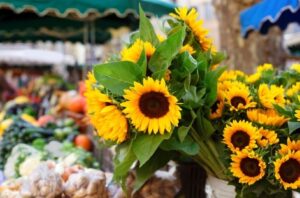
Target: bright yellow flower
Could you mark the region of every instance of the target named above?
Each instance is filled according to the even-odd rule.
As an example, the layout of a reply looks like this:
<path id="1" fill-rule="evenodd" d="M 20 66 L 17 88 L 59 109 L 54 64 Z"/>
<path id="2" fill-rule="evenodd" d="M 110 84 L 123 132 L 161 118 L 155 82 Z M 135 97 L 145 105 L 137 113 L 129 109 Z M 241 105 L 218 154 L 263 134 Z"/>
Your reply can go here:
<path id="1" fill-rule="evenodd" d="M 293 64 L 291 67 L 291 69 L 299 73 L 300 73 L 300 64 L 296 63 L 298 64 Z"/>
<path id="2" fill-rule="evenodd" d="M 262 158 L 258 155 L 253 152 L 254 151 L 249 152 L 246 151 L 242 152 L 236 152 L 238 153 L 232 155 L 231 160 L 232 160 L 230 170 L 234 176 L 238 178 L 240 183 L 245 184 L 251 185 L 263 178 L 265 174 L 266 165 Z"/>
<path id="3" fill-rule="evenodd" d="M 257 140 L 258 145 L 262 147 L 267 147 L 267 146 L 275 144 L 279 142 L 279 140 L 277 136 L 277 133 L 276 132 L 272 130 L 268 130 L 261 128 L 260 127 L 259 132 L 261 136 L 261 138 Z"/>
<path id="4" fill-rule="evenodd" d="M 244 72 L 237 70 L 231 70 L 227 71 L 224 71 L 221 76 L 220 76 L 218 80 L 220 81 L 235 80 L 239 77 L 243 77 L 246 76 Z"/>
<path id="5" fill-rule="evenodd" d="M 124 97 L 127 101 L 123 102 L 121 105 L 126 108 L 122 111 L 131 119 L 133 125 L 141 132 L 150 134 L 152 133 L 156 134 L 157 133 L 164 134 L 166 130 L 167 132 L 171 132 L 172 125 L 177 126 L 181 117 L 180 108 L 177 103 L 178 102 L 176 97 L 170 94 L 164 80 L 154 80 L 150 77 L 143 80 L 143 84 L 135 82 L 133 87 L 124 91 L 125 93 Z"/>
<path id="6" fill-rule="evenodd" d="M 299 93 L 300 93 L 300 82 L 295 83 L 297 84 L 291 85 L 293 86 L 289 88 L 286 93 L 287 95 L 287 96 L 291 97 Z"/>
<path id="7" fill-rule="evenodd" d="M 260 138 L 260 134 L 258 133 L 258 129 L 251 124 L 250 122 L 244 121 L 235 121 L 235 120 L 228 124 L 225 128 L 223 134 L 223 141 L 229 148 L 232 152 L 247 150 L 250 150 L 257 147 L 256 142 L 256 140 Z"/>
<path id="8" fill-rule="evenodd" d="M 273 65 L 271 64 L 266 64 L 268 63 L 261 65 L 260 64 L 257 68 L 257 72 L 260 73 L 265 72 L 263 71 L 273 70 Z"/>
<path id="9" fill-rule="evenodd" d="M 284 88 L 281 86 L 279 87 L 275 85 L 271 85 L 270 87 L 266 84 L 262 84 L 259 86 L 258 93 L 259 99 L 261 103 L 264 107 L 272 109 L 274 104 L 281 105 L 279 106 L 284 106 L 286 102 L 284 96 Z"/>
<path id="10" fill-rule="evenodd" d="M 253 100 L 248 89 L 240 89 L 237 87 L 231 87 L 228 91 L 224 92 L 224 93 L 226 99 L 226 103 L 230 106 L 230 110 L 233 111 L 237 111 L 246 109 L 251 108 L 256 106 L 256 103 L 251 100 Z"/>
<path id="11" fill-rule="evenodd" d="M 186 51 L 192 55 L 193 54 L 196 52 L 192 46 L 188 44 L 184 45 L 180 50 L 180 53 L 182 53 Z"/>
<path id="12" fill-rule="evenodd" d="M 34 126 L 38 126 L 37 121 L 35 118 L 27 114 L 22 114 L 21 117 L 23 120 L 33 125 Z"/>
<path id="13" fill-rule="evenodd" d="M 188 26 L 193 34 L 200 45 L 202 49 L 202 50 L 207 51 L 211 50 L 212 53 L 215 53 L 216 51 L 215 47 L 213 46 L 213 42 L 211 38 L 208 38 L 208 30 L 203 27 L 203 20 L 198 20 L 198 14 L 196 10 L 197 9 L 192 8 L 191 10 L 187 10 L 189 9 L 185 7 L 181 8 L 177 8 L 175 9 L 175 13 L 171 13 L 170 16 L 182 21 Z"/>
<path id="14" fill-rule="evenodd" d="M 85 81 L 85 85 L 87 90 L 91 90 L 95 88 L 94 87 L 97 82 L 93 73 L 92 72 L 88 72 L 87 77 L 87 79 Z"/>
<path id="15" fill-rule="evenodd" d="M 148 60 L 149 60 L 154 53 L 155 51 L 155 47 L 149 42 L 145 42 L 139 39 L 137 39 L 130 47 L 126 48 L 124 48 L 121 52 L 121 60 L 124 61 L 130 61 L 135 63 L 138 62 L 139 59 L 143 50 L 145 50 L 146 55 Z"/>
<path id="16" fill-rule="evenodd" d="M 230 91 L 230 89 L 235 88 L 235 89 L 246 90 L 248 92 L 250 92 L 249 87 L 245 84 L 239 81 L 231 81 L 227 80 L 225 81 L 219 81 L 218 84 L 218 90 L 222 91 L 223 92 L 223 96 L 226 92 Z"/>
<path id="17" fill-rule="evenodd" d="M 252 109 L 247 111 L 247 116 L 250 121 L 265 125 L 270 126 L 275 126 L 279 127 L 286 123 L 289 120 L 283 116 L 280 116 L 275 110 L 271 109 L 264 110 L 262 109 Z"/>
<path id="18" fill-rule="evenodd" d="M 106 95 L 102 93 L 97 89 L 88 89 L 84 94 L 86 98 L 88 116 L 92 124 L 95 128 L 99 136 L 106 140 L 117 141 L 115 142 L 120 143 L 126 140 L 128 129 L 127 121 L 126 118 L 118 108 L 117 106 L 113 104 L 112 100 Z"/>
<path id="19" fill-rule="evenodd" d="M 210 113 L 209 118 L 212 119 L 216 119 L 221 117 L 223 112 L 224 106 L 224 100 L 221 92 L 219 90 L 218 92 L 217 99 L 213 105 L 212 105 L 210 109 Z"/>
<path id="20" fill-rule="evenodd" d="M 287 144 L 280 144 L 281 147 L 278 152 L 281 155 L 285 155 L 289 153 L 290 152 L 295 152 L 300 151 L 300 140 L 296 140 L 292 141 L 288 138 L 287 140 Z"/>
<path id="21" fill-rule="evenodd" d="M 283 185 L 284 189 L 296 189 L 300 188 L 300 151 L 297 152 L 289 153 L 276 160 L 274 163 L 275 167 L 275 171 L 274 169 L 276 179 Z"/>
<path id="22" fill-rule="evenodd" d="M 257 81 L 261 78 L 261 73 L 255 73 L 251 75 L 250 75 L 246 78 L 246 82 L 251 84 L 256 82 Z"/>
<path id="23" fill-rule="evenodd" d="M 296 117 L 299 122 L 300 120 L 300 110 L 296 110 L 295 117 Z"/>
<path id="24" fill-rule="evenodd" d="M 0 123 L 0 140 L 3 135 L 6 129 L 10 127 L 10 126 L 13 122 L 13 120 L 11 119 L 7 119 L 5 120 Z"/>

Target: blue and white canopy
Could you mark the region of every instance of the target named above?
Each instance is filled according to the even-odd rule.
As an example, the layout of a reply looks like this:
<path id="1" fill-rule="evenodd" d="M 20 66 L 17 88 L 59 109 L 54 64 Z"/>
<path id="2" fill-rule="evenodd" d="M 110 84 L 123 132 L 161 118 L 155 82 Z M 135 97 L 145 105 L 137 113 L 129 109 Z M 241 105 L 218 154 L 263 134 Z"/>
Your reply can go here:
<path id="1" fill-rule="evenodd" d="M 241 12 L 240 17 L 241 28 L 241 32 L 243 37 L 247 37 L 251 31 L 258 31 L 263 34 L 266 34 L 271 26 L 275 25 L 280 26 L 281 30 L 285 30 L 289 23 L 296 22 L 300 23 L 300 0 L 263 0 L 251 7 Z"/>

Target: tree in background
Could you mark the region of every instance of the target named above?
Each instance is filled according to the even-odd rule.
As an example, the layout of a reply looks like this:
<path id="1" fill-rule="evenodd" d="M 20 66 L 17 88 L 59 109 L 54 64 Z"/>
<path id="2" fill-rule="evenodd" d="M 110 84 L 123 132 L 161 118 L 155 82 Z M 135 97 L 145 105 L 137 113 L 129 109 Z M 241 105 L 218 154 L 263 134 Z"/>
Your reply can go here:
<path id="1" fill-rule="evenodd" d="M 242 38 L 240 31 L 241 27 L 240 26 L 239 15 L 241 11 L 260 1 L 258 0 L 213 0 L 213 4 L 215 8 L 215 12 L 219 21 L 221 50 L 225 50 L 228 55 L 228 59 L 225 63 L 235 69 L 239 69 L 244 71 L 248 73 L 253 71 L 256 66 L 263 63 L 271 63 L 278 67 L 284 66 L 286 58 L 286 55 L 283 49 L 282 44 L 282 33 L 278 27 L 274 27 L 270 29 L 267 35 L 260 35 L 259 33 L 255 32 L 250 33 L 247 39 Z"/>

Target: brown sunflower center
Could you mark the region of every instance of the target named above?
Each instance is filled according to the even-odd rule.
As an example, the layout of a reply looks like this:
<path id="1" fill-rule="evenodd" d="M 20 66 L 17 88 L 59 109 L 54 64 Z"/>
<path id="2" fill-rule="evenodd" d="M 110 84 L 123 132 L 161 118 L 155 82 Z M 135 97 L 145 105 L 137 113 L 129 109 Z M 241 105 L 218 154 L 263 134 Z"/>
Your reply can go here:
<path id="1" fill-rule="evenodd" d="M 242 131 L 236 131 L 231 137 L 231 142 L 234 146 L 235 147 L 236 147 L 242 150 L 244 148 L 249 145 L 250 141 L 250 137 L 246 132 Z"/>
<path id="2" fill-rule="evenodd" d="M 235 106 L 233 107 L 237 108 L 239 104 L 246 105 L 246 101 L 243 97 L 237 96 L 236 96 L 232 98 L 230 102 L 232 106 Z"/>
<path id="3" fill-rule="evenodd" d="M 288 160 L 281 165 L 279 171 L 280 176 L 284 182 L 291 183 L 297 181 L 300 176 L 300 166 L 299 162 L 295 159 L 292 158 Z"/>
<path id="4" fill-rule="evenodd" d="M 254 177 L 259 175 L 260 174 L 260 170 L 259 161 L 256 159 L 251 158 L 247 157 L 247 158 L 242 159 L 240 163 L 240 167 L 242 172 L 246 175 L 250 177 Z"/>
<path id="5" fill-rule="evenodd" d="M 139 107 L 143 114 L 150 118 L 159 118 L 165 115 L 169 110 L 169 102 L 168 100 L 163 93 L 157 92 L 151 91 L 153 92 L 149 92 L 142 95 L 139 101 Z"/>
<path id="6" fill-rule="evenodd" d="M 218 109 L 218 104 L 219 106 L 220 102 L 218 99 L 211 107 L 211 113 L 215 113 Z"/>

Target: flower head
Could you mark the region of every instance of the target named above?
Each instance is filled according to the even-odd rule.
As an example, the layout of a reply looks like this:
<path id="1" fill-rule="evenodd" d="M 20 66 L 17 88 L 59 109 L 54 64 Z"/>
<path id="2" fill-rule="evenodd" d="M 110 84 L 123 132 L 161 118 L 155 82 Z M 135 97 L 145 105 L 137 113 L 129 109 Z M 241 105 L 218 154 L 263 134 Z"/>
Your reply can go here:
<path id="1" fill-rule="evenodd" d="M 258 145 L 262 147 L 266 147 L 270 145 L 273 145 L 279 142 L 279 140 L 277 136 L 277 133 L 275 131 L 263 129 L 264 128 L 260 128 L 259 131 L 259 132 L 261 136 L 261 138 L 257 140 Z"/>
<path id="2" fill-rule="evenodd" d="M 288 121 L 288 119 L 283 116 L 279 115 L 275 110 L 271 109 L 264 110 L 262 109 L 251 109 L 247 111 L 247 116 L 250 121 L 258 123 L 263 125 L 280 127 Z"/>
<path id="3" fill-rule="evenodd" d="M 149 60 L 154 53 L 155 51 L 155 47 L 149 42 L 145 42 L 139 39 L 137 39 L 130 47 L 126 48 L 124 48 L 121 52 L 121 60 L 124 61 L 130 61 L 135 63 L 138 62 L 139 59 L 144 49 L 147 59 Z"/>
<path id="4" fill-rule="evenodd" d="M 191 10 L 187 10 L 189 9 L 185 7 L 181 8 L 177 8 L 175 9 L 175 13 L 171 13 L 170 16 L 182 21 L 186 24 L 194 35 L 196 39 L 200 45 L 202 49 L 202 50 L 207 51 L 211 50 L 212 53 L 215 53 L 216 51 L 215 47 L 213 45 L 212 39 L 207 37 L 208 33 L 208 30 L 203 27 L 203 22 L 204 21 L 196 19 L 198 18 L 198 14 L 196 10 L 197 9 L 192 8 Z"/>
<path id="5" fill-rule="evenodd" d="M 253 152 L 254 151 L 249 152 L 245 151 L 243 152 L 237 152 L 236 154 L 232 155 L 231 160 L 232 160 L 230 169 L 233 175 L 238 178 L 240 183 L 251 185 L 258 181 L 258 180 L 262 179 L 265 174 L 266 165 L 262 158 L 258 155 Z"/>
<path id="6" fill-rule="evenodd" d="M 261 103 L 265 108 L 269 108 L 272 109 L 274 104 L 281 105 L 279 106 L 284 106 L 286 102 L 286 101 L 284 97 L 284 88 L 280 86 L 281 87 L 279 87 L 275 85 L 271 85 L 270 87 L 266 84 L 262 84 L 259 86 L 258 93 L 259 99 Z"/>
<path id="7" fill-rule="evenodd" d="M 172 125 L 177 126 L 181 117 L 180 108 L 177 103 L 177 98 L 170 94 L 164 80 L 154 80 L 150 77 L 143 80 L 143 84 L 135 82 L 133 87 L 125 90 L 124 98 L 127 100 L 121 104 L 125 108 L 123 111 L 132 122 L 136 129 L 144 133 L 148 132 L 149 134 L 154 133 L 154 134 L 158 133 L 163 134 L 167 131 L 167 132 L 171 132 Z"/>
<path id="8" fill-rule="evenodd" d="M 275 167 L 275 176 L 278 181 L 282 184 L 285 189 L 291 188 L 292 189 L 296 189 L 300 187 L 300 151 L 297 152 L 289 153 L 276 160 L 274 163 Z"/>
<path id="9" fill-rule="evenodd" d="M 245 150 L 250 150 L 257 147 L 256 142 L 256 140 L 260 138 L 260 134 L 258 132 L 257 128 L 253 126 L 250 122 L 244 121 L 233 121 L 225 127 L 223 134 L 223 140 L 224 142 L 229 148 L 232 152 L 240 151 Z"/>

